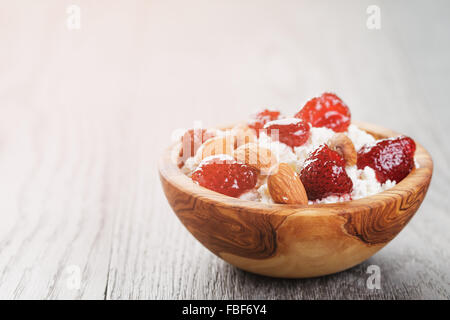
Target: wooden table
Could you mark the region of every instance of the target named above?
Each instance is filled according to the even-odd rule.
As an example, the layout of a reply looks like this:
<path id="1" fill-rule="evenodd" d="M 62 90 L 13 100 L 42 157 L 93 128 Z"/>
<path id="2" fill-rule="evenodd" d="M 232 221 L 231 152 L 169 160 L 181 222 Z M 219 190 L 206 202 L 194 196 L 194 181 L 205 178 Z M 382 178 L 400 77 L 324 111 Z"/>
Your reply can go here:
<path id="1" fill-rule="evenodd" d="M 279 299 L 450 298 L 450 269 L 449 160 L 450 25 L 448 1 L 376 1 L 381 11 L 381 30 L 367 29 L 367 10 L 372 1 L 113 1 L 75 1 L 81 10 L 80 30 L 67 28 L 67 18 L 73 19 L 73 8 L 67 13 L 67 2 L 56 1 L 1 1 L 0 21 L 0 298 L 13 299 L 202 299 Z M 370 260 L 345 272 L 321 278 L 302 280 L 271 279 L 243 272 L 223 262 L 202 247 L 184 228 L 171 211 L 163 195 L 157 174 L 157 161 L 173 132 L 201 120 L 205 126 L 232 122 L 266 106 L 277 107 L 287 114 L 295 113 L 307 99 L 326 90 L 336 91 L 349 104 L 354 119 L 373 122 L 412 136 L 429 150 L 435 161 L 435 173 L 428 195 L 418 213 L 401 234 Z M 368 289 L 367 284 L 369 265 L 378 265 L 381 273 L 381 289 Z"/>

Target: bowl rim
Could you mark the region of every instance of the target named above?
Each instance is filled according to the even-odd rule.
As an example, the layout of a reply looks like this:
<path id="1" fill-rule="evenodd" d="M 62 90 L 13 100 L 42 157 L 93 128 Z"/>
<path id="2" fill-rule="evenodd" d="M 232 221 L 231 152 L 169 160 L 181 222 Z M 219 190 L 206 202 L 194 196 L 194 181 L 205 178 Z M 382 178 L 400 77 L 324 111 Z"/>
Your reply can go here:
<path id="1" fill-rule="evenodd" d="M 415 168 L 401 181 L 391 188 L 379 193 L 359 199 L 335 203 L 309 204 L 300 205 L 282 204 L 271 204 L 255 201 L 245 200 L 224 195 L 198 185 L 195 183 L 179 169 L 174 160 L 174 150 L 180 143 L 171 144 L 164 152 L 160 159 L 158 168 L 161 179 L 165 180 L 176 188 L 193 197 L 217 206 L 251 211 L 263 214 L 268 214 L 281 213 L 285 215 L 292 211 L 301 211 L 308 214 L 323 214 L 323 210 L 313 210 L 318 208 L 327 209 L 330 215 L 345 210 L 370 206 L 372 207 L 377 203 L 381 206 L 385 205 L 387 200 L 396 201 L 401 197 L 417 192 L 417 185 L 429 184 L 433 170 L 433 162 L 431 156 L 426 149 L 415 140 L 416 144 L 415 160 L 419 164 L 419 168 Z M 386 128 L 366 122 L 358 121 L 351 121 L 354 125 L 379 139 L 394 137 L 402 134 Z"/>

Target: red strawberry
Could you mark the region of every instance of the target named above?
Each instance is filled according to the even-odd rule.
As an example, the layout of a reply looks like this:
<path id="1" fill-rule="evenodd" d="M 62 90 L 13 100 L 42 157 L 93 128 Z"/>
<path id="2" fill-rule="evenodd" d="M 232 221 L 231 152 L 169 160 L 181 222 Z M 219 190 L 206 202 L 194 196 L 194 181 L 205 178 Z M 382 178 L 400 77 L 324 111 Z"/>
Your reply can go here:
<path id="1" fill-rule="evenodd" d="M 375 145 L 367 146 L 363 146 L 358 153 L 357 158 L 357 166 L 360 170 L 367 166 L 368 166 L 375 170 L 377 179 L 381 184 L 389 180 L 399 182 L 408 175 L 414 166 L 414 155 L 416 148 L 415 141 L 408 137 L 403 136 L 401 137 L 386 139 L 378 141 Z"/>
<path id="2" fill-rule="evenodd" d="M 308 101 L 305 105 L 295 116 L 308 122 L 314 127 L 326 127 L 335 131 L 336 132 L 345 132 L 350 124 L 351 116 L 350 111 L 346 104 L 336 95 L 332 93 L 323 93 L 320 97 L 316 97 Z"/>
<path id="3" fill-rule="evenodd" d="M 264 126 L 267 122 L 273 121 L 279 119 L 280 115 L 280 111 L 264 109 L 253 116 L 254 118 L 255 119 L 251 119 L 248 123 L 248 126 L 256 131 L 257 136 L 259 137 L 259 132 Z"/>
<path id="4" fill-rule="evenodd" d="M 181 137 L 182 146 L 179 153 L 178 166 L 182 167 L 187 158 L 193 157 L 200 146 L 207 140 L 215 136 L 214 133 L 205 129 L 195 128 L 197 129 L 191 129 L 186 131 L 182 138 Z"/>
<path id="5" fill-rule="evenodd" d="M 310 128 L 309 124 L 302 120 L 294 118 L 284 119 L 272 121 L 267 123 L 264 127 L 267 131 L 267 135 L 274 137 L 278 133 L 278 140 L 283 143 L 293 148 L 305 144 L 308 139 L 310 135 Z"/>
<path id="6" fill-rule="evenodd" d="M 238 163 L 231 157 L 220 155 L 218 156 L 212 156 L 204 159 L 196 170 L 192 174 L 192 179 L 202 186 L 211 190 L 233 197 L 238 197 L 242 194 L 251 189 L 254 188 L 257 182 L 258 174 L 256 170 L 247 165 Z"/>
<path id="7" fill-rule="evenodd" d="M 345 160 L 335 151 L 329 149 L 327 145 L 322 145 L 311 154 L 306 161 L 304 166 L 300 174 L 300 178 L 306 190 L 307 194 L 309 200 L 319 200 L 332 195 L 339 196 L 350 194 L 353 187 L 352 181 L 345 171 Z"/>

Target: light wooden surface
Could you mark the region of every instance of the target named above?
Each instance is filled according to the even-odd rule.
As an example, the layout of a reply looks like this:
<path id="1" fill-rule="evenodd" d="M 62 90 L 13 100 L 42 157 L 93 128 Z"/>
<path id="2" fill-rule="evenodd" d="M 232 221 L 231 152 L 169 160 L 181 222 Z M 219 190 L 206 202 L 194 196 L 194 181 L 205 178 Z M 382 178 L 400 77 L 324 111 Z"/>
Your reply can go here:
<path id="1" fill-rule="evenodd" d="M 448 1 L 376 1 L 381 9 L 381 30 L 368 30 L 366 8 L 372 1 L 96 1 L 75 1 L 81 7 L 81 30 L 67 30 L 66 23 L 68 3 L 60 1 L 12 1 L 0 0 L 0 298 L 162 299 L 197 298 L 237 299 L 372 298 L 450 298 L 450 221 L 448 192 L 450 175 L 446 159 L 450 157 L 448 142 L 450 75 L 450 26 Z M 428 195 L 416 215 L 398 237 L 368 261 L 348 271 L 327 277 L 304 280 L 282 280 L 266 278 L 241 271 L 220 260 L 203 248 L 181 225 L 165 200 L 157 175 L 157 161 L 175 129 L 194 125 L 194 120 L 202 120 L 205 125 L 231 123 L 264 106 L 277 106 L 286 113 L 293 113 L 310 97 L 325 90 L 336 91 L 350 105 L 354 119 L 373 122 L 410 135 L 427 148 L 433 157 L 435 169 Z M 381 289 L 368 290 L 366 269 L 371 265 L 379 265 L 381 273 Z"/>

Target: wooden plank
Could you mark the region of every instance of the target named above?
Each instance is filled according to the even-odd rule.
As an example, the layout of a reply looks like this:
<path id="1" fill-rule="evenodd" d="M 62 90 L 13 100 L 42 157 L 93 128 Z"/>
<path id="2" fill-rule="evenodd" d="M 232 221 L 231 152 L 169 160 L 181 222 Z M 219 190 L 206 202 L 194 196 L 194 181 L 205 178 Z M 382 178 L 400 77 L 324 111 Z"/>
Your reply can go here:
<path id="1" fill-rule="evenodd" d="M 419 139 L 428 148 L 439 144 L 427 142 L 435 135 L 442 135 L 443 131 L 430 132 L 433 120 L 423 109 L 423 97 L 413 82 L 404 50 L 398 43 L 397 29 L 403 24 L 393 14 L 379 33 L 365 29 L 365 5 L 346 4 L 309 4 L 308 13 L 291 4 L 286 8 L 271 11 L 273 20 L 269 30 L 256 21 L 265 37 L 254 37 L 251 49 L 244 42 L 250 27 L 244 21 L 246 7 L 233 20 L 238 31 L 233 29 L 225 36 L 233 38 L 233 46 L 227 43 L 222 49 L 224 62 L 230 65 L 238 59 L 234 53 L 234 46 L 252 51 L 251 61 L 245 56 L 240 56 L 239 80 L 205 58 L 205 65 L 195 72 L 202 74 L 210 63 L 219 75 L 214 78 L 216 84 L 237 95 L 241 101 L 232 101 L 230 95 L 214 101 L 213 112 L 203 97 L 190 94 L 200 100 L 197 104 L 187 101 L 186 106 L 192 113 L 183 115 L 189 120 L 198 115 L 207 123 L 214 123 L 214 118 L 232 122 L 230 114 L 237 118 L 252 107 L 272 102 L 289 112 L 298 107 L 300 101 L 326 88 L 333 88 L 346 97 L 356 118 L 389 126 Z M 123 254 L 117 253 L 119 270 L 114 270 L 112 283 L 122 283 L 111 288 L 108 298 L 197 298 L 234 299 L 261 298 L 272 299 L 337 298 L 449 298 L 448 274 L 445 261 L 449 261 L 444 244 L 448 242 L 443 225 L 433 225 L 438 229 L 436 235 L 427 232 L 433 222 L 424 212 L 433 212 L 433 216 L 441 221 L 449 221 L 445 208 L 433 196 L 433 187 L 421 211 L 404 232 L 381 252 L 365 263 L 346 272 L 318 279 L 300 280 L 281 280 L 265 278 L 240 271 L 219 260 L 204 249 L 175 222 L 167 205 L 154 203 L 151 210 L 155 223 L 148 222 L 133 229 L 136 233 L 132 238 L 136 243 L 138 235 L 146 232 L 150 235 L 142 241 L 150 248 L 155 248 L 157 256 L 149 260 L 143 258 L 137 267 L 148 272 L 145 276 L 135 277 L 136 264 L 127 262 Z M 382 274 L 382 290 L 369 290 L 366 285 L 367 267 L 372 264 L 380 266 Z M 179 74 L 181 82 L 189 80 L 194 71 L 185 66 L 203 54 L 198 48 L 192 52 L 183 52 L 183 56 L 176 56 L 179 65 L 183 65 L 187 72 Z M 310 33 L 299 26 L 310 23 L 319 16 L 324 18 L 314 24 L 317 33 Z M 129 256 L 139 245 L 127 246 L 124 250 L 125 241 L 115 244 Z M 193 48 L 201 47 L 200 36 L 190 35 L 189 40 Z M 399 12 L 403 7 L 389 7 L 385 2 L 382 7 Z M 192 23 L 193 12 L 180 17 Z M 215 29 L 214 17 L 207 20 L 209 28 Z M 425 120 L 420 125 L 410 126 L 417 123 L 417 113 Z M 425 239 L 437 245 L 428 251 Z M 242 88 L 229 86 L 237 81 L 244 84 Z M 163 198 L 162 192 L 158 191 L 158 196 L 151 199 Z M 169 23 L 164 29 L 173 32 Z M 279 15 L 283 15 L 283 24 L 279 23 Z M 209 85 L 207 90 L 218 90 Z M 264 79 L 255 80 L 255 74 Z M 264 52 L 270 43 L 269 53 Z M 286 25 L 293 27 L 286 32 Z M 131 223 L 133 217 L 125 217 Z M 421 8 L 415 8 L 416 15 Z M 221 14 L 228 16 L 226 10 Z M 303 50 L 311 47 L 315 50 Z M 445 186 L 449 181 L 442 181 Z"/>
<path id="2" fill-rule="evenodd" d="M 82 27 L 78 32 L 65 29 L 66 6 L 57 1 L 36 4 L 30 0 L 26 11 L 18 4 L 11 3 L 0 14 L 0 40 L 4 49 L 0 51 L 0 212 L 0 298 L 161 299 L 317 299 L 371 299 L 450 298 L 449 206 L 448 191 L 450 172 L 446 164 L 450 151 L 446 140 L 450 117 L 447 105 L 450 80 L 448 3 L 444 0 L 430 4 L 425 1 L 378 1 L 382 14 L 382 29 L 377 31 L 366 29 L 368 1 L 293 1 L 278 3 L 268 1 L 214 2 L 198 0 L 193 3 L 121 1 L 107 11 L 101 2 L 80 1 Z M 174 129 L 191 126 L 200 118 L 205 125 L 231 123 L 264 106 L 278 107 L 287 114 L 294 113 L 305 100 L 325 90 L 334 90 L 350 105 L 354 119 L 372 122 L 412 136 L 429 150 L 435 162 L 435 172 L 429 192 L 420 210 L 404 231 L 385 248 L 365 263 L 339 274 L 308 280 L 284 280 L 267 278 L 240 271 L 217 258 L 201 246 L 181 225 L 166 202 L 157 175 L 157 162 Z M 381 272 L 381 290 L 369 290 L 366 285 L 368 265 L 379 265 Z M 80 289 L 73 287 L 73 270 L 81 270 Z"/>

